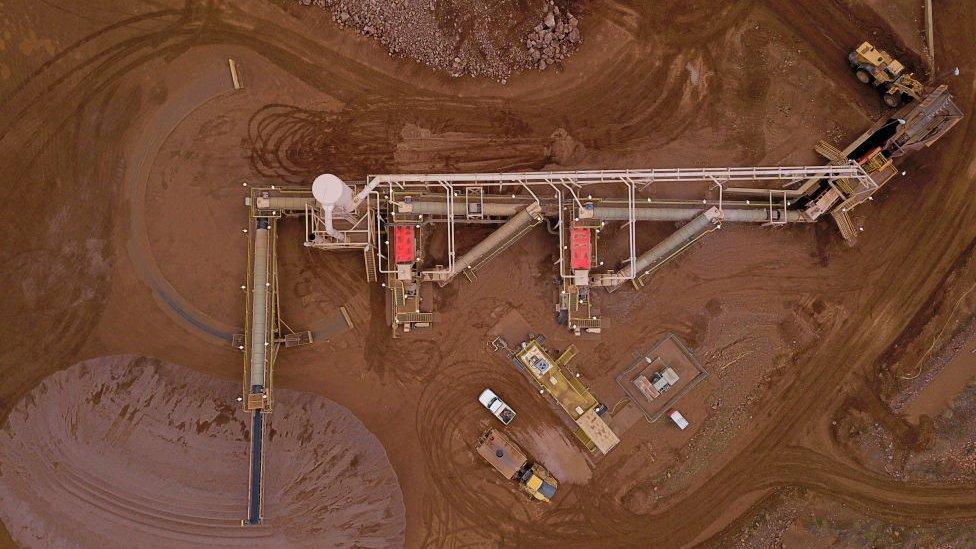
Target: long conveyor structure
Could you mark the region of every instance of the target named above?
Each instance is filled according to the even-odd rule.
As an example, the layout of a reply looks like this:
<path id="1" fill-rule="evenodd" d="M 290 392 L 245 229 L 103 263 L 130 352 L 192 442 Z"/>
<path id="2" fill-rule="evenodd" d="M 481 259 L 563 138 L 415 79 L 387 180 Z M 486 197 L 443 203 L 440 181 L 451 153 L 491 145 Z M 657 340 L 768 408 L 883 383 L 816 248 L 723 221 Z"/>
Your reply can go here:
<path id="1" fill-rule="evenodd" d="M 364 254 L 367 280 L 380 280 L 389 291 L 388 314 L 394 336 L 429 325 L 435 318 L 424 288 L 449 285 L 460 275 L 472 281 L 482 267 L 538 225 L 545 222 L 558 237 L 559 255 L 556 267 L 562 286 L 559 308 L 569 329 L 576 333 L 601 331 L 601 324 L 592 305 L 593 289 L 602 287 L 612 291 L 628 281 L 640 287 L 652 271 L 724 223 L 751 223 L 772 226 L 814 222 L 832 206 L 855 197 L 863 201 L 884 184 L 856 161 L 819 166 L 622 170 L 503 173 L 378 175 L 348 188 L 357 195 L 343 210 L 332 205 L 326 210 L 308 189 L 263 189 L 253 203 L 255 211 L 304 217 L 306 232 L 305 246 L 329 251 L 359 250 Z M 625 231 L 628 251 L 615 268 L 597 254 L 597 239 L 608 224 L 619 224 Z M 643 253 L 636 246 L 640 223 L 668 222 L 681 224 L 674 234 Z M 486 237 L 463 252 L 457 249 L 456 233 L 463 224 L 497 227 Z M 425 261 L 424 237 L 437 226 L 445 234 L 446 254 L 434 261 Z M 815 180 L 802 193 L 791 187 Z M 587 246 L 569 246 L 571 238 L 580 238 Z M 821 197 L 829 192 L 833 200 L 828 206 Z"/>
<path id="2" fill-rule="evenodd" d="M 830 189 L 838 197 L 869 196 L 885 182 L 876 180 L 860 163 L 850 161 L 823 166 L 695 168 L 504 173 L 378 175 L 361 183 L 330 190 L 345 205 L 328 204 L 328 208 L 307 189 L 260 189 L 252 203 L 257 216 L 270 211 L 276 216 L 292 215 L 304 218 L 307 247 L 328 250 L 362 250 L 368 281 L 379 280 L 389 290 L 388 313 L 394 336 L 429 325 L 435 318 L 424 288 L 449 285 L 460 275 L 472 281 L 479 270 L 539 224 L 546 224 L 557 237 L 560 252 L 556 268 L 563 283 L 559 305 L 568 328 L 576 333 L 601 331 L 601 323 L 592 304 L 592 289 L 603 287 L 611 291 L 628 281 L 639 287 L 652 271 L 724 223 L 753 223 L 773 226 L 814 221 L 829 209 L 815 197 Z M 627 253 L 614 268 L 597 255 L 597 239 L 608 224 L 621 224 L 627 236 Z M 682 224 L 674 234 L 643 253 L 636 246 L 640 223 L 667 222 Z M 455 235 L 462 225 L 495 226 L 492 232 L 465 251 L 458 250 Z M 437 261 L 425 261 L 424 237 L 437 226 L 443 231 L 447 250 Z M 819 182 L 801 193 L 790 187 L 810 181 Z"/>
<path id="3" fill-rule="evenodd" d="M 264 427 L 265 415 L 273 409 L 272 373 L 280 339 L 281 326 L 278 308 L 278 297 L 276 257 L 277 221 L 281 214 L 277 211 L 263 211 L 252 207 L 248 231 L 249 252 L 248 257 L 248 278 L 245 286 L 246 302 L 245 330 L 241 347 L 244 352 L 244 372 L 242 401 L 245 411 L 251 414 L 249 469 L 248 512 L 243 524 L 251 526 L 260 524 L 262 520 L 264 437 Z"/>

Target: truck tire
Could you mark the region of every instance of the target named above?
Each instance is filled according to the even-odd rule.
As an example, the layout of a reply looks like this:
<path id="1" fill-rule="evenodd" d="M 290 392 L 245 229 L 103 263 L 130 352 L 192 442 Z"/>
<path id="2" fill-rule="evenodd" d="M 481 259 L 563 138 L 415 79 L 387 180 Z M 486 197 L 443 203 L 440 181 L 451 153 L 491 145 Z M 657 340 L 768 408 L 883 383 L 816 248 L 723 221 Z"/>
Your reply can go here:
<path id="1" fill-rule="evenodd" d="M 863 84 L 872 84 L 873 78 L 869 72 L 863 69 L 857 69 L 855 73 L 856 78 Z"/>
<path id="2" fill-rule="evenodd" d="M 886 105 L 892 108 L 900 107 L 903 101 L 901 93 L 888 93 L 884 95 L 884 101 Z"/>

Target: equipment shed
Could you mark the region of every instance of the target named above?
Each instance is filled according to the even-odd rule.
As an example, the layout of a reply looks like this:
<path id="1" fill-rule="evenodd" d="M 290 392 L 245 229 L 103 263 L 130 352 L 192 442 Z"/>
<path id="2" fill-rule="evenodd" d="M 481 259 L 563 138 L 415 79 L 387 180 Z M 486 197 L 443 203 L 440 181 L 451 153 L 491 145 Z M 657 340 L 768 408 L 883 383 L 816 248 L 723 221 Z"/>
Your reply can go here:
<path id="1" fill-rule="evenodd" d="M 592 408 L 584 413 L 577 421 L 577 423 L 583 432 L 594 444 L 598 450 L 605 455 L 620 442 L 619 438 L 596 412 L 596 408 Z"/>

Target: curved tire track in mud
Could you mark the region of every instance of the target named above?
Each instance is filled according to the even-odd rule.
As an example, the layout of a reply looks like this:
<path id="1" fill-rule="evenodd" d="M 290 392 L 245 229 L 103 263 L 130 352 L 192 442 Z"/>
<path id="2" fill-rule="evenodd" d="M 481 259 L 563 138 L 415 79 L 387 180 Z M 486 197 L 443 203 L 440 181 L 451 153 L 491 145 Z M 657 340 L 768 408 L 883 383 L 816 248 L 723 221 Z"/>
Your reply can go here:
<path id="1" fill-rule="evenodd" d="M 423 543 L 437 545 L 447 536 L 468 536 L 472 539 L 491 539 L 496 542 L 504 542 L 506 533 L 512 530 L 511 525 L 502 526 L 485 522 L 483 510 L 485 503 L 494 508 L 506 508 L 517 506 L 519 498 L 527 498 L 514 483 L 505 479 L 474 451 L 478 439 L 462 440 L 458 434 L 462 425 L 483 425 L 478 434 L 490 428 L 504 428 L 482 406 L 474 407 L 478 395 L 457 388 L 474 384 L 486 387 L 496 387 L 512 373 L 502 364 L 477 361 L 466 361 L 442 366 L 437 377 L 426 386 L 420 398 L 415 423 L 420 444 L 427 450 L 427 461 L 433 469 L 432 481 L 438 496 L 427 504 L 424 513 L 428 531 Z M 456 493 L 479 496 L 460 498 L 450 496 Z M 491 486 L 491 493 L 486 493 L 484 487 L 486 478 Z M 523 518 L 522 527 L 530 526 L 531 522 Z"/>
<path id="2" fill-rule="evenodd" d="M 123 194 L 129 198 L 129 220 L 130 224 L 128 246 L 129 255 L 141 280 L 150 287 L 154 294 L 177 319 L 193 332 L 206 336 L 218 343 L 230 343 L 236 329 L 211 318 L 181 296 L 159 269 L 148 239 L 148 231 L 146 223 L 146 195 L 149 178 L 159 151 L 165 141 L 186 117 L 206 103 L 228 93 L 225 75 L 213 70 L 202 70 L 198 69 L 186 71 L 186 79 L 193 84 L 180 88 L 176 97 L 167 96 L 163 103 L 153 110 L 141 130 L 136 131 L 131 140 L 139 149 L 129 153 Z"/>

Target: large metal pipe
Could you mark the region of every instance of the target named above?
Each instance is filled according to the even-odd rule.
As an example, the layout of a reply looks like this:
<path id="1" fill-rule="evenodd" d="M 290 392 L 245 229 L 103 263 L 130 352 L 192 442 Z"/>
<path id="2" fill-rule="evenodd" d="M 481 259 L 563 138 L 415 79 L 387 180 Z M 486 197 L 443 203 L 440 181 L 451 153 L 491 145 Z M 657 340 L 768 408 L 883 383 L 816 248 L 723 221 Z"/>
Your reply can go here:
<path id="1" fill-rule="evenodd" d="M 275 196 L 271 197 L 257 197 L 255 201 L 256 208 L 264 210 L 293 211 L 299 211 L 304 212 L 307 206 L 315 206 L 319 203 L 312 197 Z"/>
<path id="2" fill-rule="evenodd" d="M 250 335 L 250 358 L 249 362 L 250 382 L 252 389 L 256 386 L 263 388 L 265 384 L 265 371 L 268 341 L 267 340 L 268 307 L 269 227 L 269 220 L 260 218 L 257 223 L 254 238 L 254 259 L 252 279 L 252 303 Z"/>
<path id="3" fill-rule="evenodd" d="M 505 247 L 518 237 L 527 229 L 537 224 L 542 220 L 541 209 L 538 203 L 532 203 L 517 213 L 483 240 L 478 243 L 470 250 L 455 261 L 452 269 L 447 278 L 439 283 L 443 286 L 466 269 L 471 268 L 485 260 Z"/>
<path id="4" fill-rule="evenodd" d="M 694 208 L 677 208 L 643 207 L 637 206 L 634 213 L 636 221 L 677 221 L 690 220 L 702 213 L 704 209 Z M 723 208 L 722 213 L 723 221 L 736 222 L 750 222 L 763 223 L 771 221 L 769 208 L 743 209 Z M 615 207 L 595 206 L 593 210 L 593 218 L 605 220 L 629 220 L 629 210 L 625 207 Z M 800 219 L 801 212 L 797 210 L 786 210 L 786 221 L 795 222 Z M 783 209 L 773 209 L 773 221 L 782 222 Z"/>
<path id="5" fill-rule="evenodd" d="M 514 215 L 525 208 L 525 203 L 504 203 L 484 202 L 482 210 L 482 215 L 508 217 Z M 418 201 L 416 202 L 411 202 L 409 208 L 410 213 L 426 215 L 448 215 L 448 206 L 446 202 L 438 202 Z M 455 212 L 459 211 L 463 212 L 464 206 L 455 204 Z M 404 211 L 402 207 L 400 211 Z"/>
<path id="6" fill-rule="evenodd" d="M 652 248 L 635 259 L 634 266 L 635 277 L 639 276 L 650 268 L 668 259 L 713 227 L 717 223 L 723 219 L 717 208 L 712 208 L 697 216 Z M 622 280 L 631 274 L 631 265 L 626 265 L 617 272 L 616 276 Z"/>
<path id="7" fill-rule="evenodd" d="M 927 55 L 930 66 L 930 69 L 934 69 L 935 65 L 934 32 L 934 22 L 932 0 L 926 0 L 924 8 L 925 29 L 927 51 Z"/>
<path id="8" fill-rule="evenodd" d="M 636 221 L 683 221 L 690 220 L 701 214 L 705 208 L 645 206 L 636 203 L 634 212 Z M 723 211 L 723 220 L 731 222 L 745 222 L 764 223 L 769 221 L 769 208 L 752 208 L 748 209 L 726 208 Z M 626 221 L 630 220 L 628 207 L 597 206 L 593 207 L 593 218 L 610 221 Z M 495 216 L 512 216 L 525 207 L 521 204 L 513 203 L 495 203 L 485 202 L 483 211 L 484 215 Z M 442 202 L 419 201 L 411 203 L 410 212 L 428 215 L 447 215 L 447 204 Z M 800 220 L 801 214 L 800 210 L 786 210 L 786 221 L 795 222 Z M 773 221 L 782 222 L 783 209 L 773 209 Z"/>

